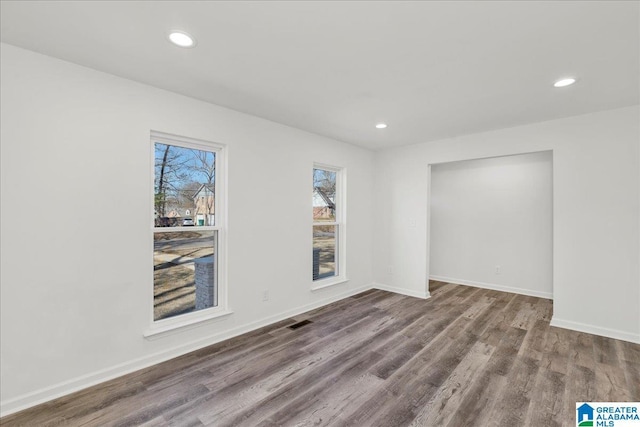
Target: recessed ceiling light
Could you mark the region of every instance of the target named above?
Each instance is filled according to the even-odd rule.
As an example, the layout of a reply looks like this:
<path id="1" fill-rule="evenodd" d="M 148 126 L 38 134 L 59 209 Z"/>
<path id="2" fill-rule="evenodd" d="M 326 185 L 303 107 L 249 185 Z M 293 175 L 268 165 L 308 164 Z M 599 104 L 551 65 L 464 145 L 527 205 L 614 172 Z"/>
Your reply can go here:
<path id="1" fill-rule="evenodd" d="M 563 87 L 565 87 L 573 84 L 577 81 L 576 80 L 575 78 L 565 78 L 560 80 L 559 80 L 554 83 L 554 87 L 558 88 Z"/>
<path id="2" fill-rule="evenodd" d="M 180 31 L 172 31 L 168 36 L 170 41 L 174 44 L 180 47 L 189 48 L 194 47 L 196 44 L 195 39 L 190 35 L 184 32 Z"/>
<path id="3" fill-rule="evenodd" d="M 379 123 L 374 126 L 378 129 L 382 129 L 387 128 L 387 124 L 385 123 Z"/>

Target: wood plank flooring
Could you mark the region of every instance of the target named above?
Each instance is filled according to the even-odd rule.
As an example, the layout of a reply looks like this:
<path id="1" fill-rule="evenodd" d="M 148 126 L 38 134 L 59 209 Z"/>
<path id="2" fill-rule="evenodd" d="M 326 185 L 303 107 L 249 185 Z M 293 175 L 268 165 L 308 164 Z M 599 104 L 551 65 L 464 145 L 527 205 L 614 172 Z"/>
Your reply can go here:
<path id="1" fill-rule="evenodd" d="M 640 401 L 640 345 L 549 326 L 553 302 L 543 299 L 438 282 L 431 282 L 432 299 L 422 300 L 377 290 L 369 291 L 287 320 L 1 419 L 1 426 L 290 426 L 549 426 L 574 426 L 576 401 Z M 308 318 L 312 322 L 294 330 L 287 327 Z"/>

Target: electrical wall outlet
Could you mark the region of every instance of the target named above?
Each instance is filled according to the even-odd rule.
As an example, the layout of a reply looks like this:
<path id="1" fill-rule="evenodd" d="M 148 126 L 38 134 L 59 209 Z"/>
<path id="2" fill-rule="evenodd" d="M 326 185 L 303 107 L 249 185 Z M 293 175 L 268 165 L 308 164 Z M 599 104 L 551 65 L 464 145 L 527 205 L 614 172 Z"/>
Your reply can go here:
<path id="1" fill-rule="evenodd" d="M 501 267 L 500 265 L 496 265 L 495 270 L 495 274 L 497 275 L 501 274 Z"/>
<path id="2" fill-rule="evenodd" d="M 264 290 L 262 296 L 262 301 L 264 302 L 269 301 L 269 290 Z"/>

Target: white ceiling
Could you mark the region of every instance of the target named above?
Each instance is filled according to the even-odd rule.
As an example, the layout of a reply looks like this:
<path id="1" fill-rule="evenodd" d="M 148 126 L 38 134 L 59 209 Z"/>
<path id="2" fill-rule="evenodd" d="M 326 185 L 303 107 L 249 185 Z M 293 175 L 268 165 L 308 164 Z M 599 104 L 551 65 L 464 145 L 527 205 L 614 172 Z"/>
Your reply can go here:
<path id="1" fill-rule="evenodd" d="M 520 1 L 470 2 L 229 2 L 115 1 L 111 2 L 1 1 L 1 38 L 4 42 L 326 136 L 374 149 L 398 146 L 631 105 L 639 103 L 640 58 L 639 1 L 532 2 Z M 199 45 L 193 49 L 181 49 L 169 44 L 165 36 L 170 29 L 181 29 L 195 36 Z M 576 75 L 580 81 L 573 86 L 556 90 L 551 84 L 559 77 Z M 384 131 L 373 128 L 380 120 L 390 124 Z"/>

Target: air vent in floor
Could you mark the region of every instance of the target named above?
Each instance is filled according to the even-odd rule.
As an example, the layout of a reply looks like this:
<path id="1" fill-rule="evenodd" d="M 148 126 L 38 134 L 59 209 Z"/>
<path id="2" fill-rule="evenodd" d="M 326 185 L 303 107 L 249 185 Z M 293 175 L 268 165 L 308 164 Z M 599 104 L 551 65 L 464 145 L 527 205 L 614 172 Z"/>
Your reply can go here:
<path id="1" fill-rule="evenodd" d="M 313 323 L 313 322 L 307 319 L 288 326 L 288 328 L 294 330 L 311 323 Z"/>

